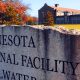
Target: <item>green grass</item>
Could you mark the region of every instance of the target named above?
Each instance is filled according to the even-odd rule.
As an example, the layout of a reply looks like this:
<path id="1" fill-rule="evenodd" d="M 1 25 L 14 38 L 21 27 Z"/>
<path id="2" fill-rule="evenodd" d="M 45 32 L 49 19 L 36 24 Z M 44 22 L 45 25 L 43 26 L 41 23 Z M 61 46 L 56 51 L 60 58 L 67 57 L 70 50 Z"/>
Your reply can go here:
<path id="1" fill-rule="evenodd" d="M 62 26 L 66 28 L 67 29 L 76 29 L 80 30 L 80 24 L 59 24 L 54 26 Z"/>

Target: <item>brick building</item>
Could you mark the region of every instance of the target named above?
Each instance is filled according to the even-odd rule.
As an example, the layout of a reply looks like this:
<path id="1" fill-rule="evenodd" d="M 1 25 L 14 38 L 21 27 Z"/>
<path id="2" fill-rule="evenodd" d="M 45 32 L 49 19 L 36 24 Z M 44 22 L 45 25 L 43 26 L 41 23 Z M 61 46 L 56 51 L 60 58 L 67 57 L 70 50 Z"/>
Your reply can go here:
<path id="1" fill-rule="evenodd" d="M 39 17 L 38 15 L 39 19 L 39 24 L 44 24 L 45 18 L 44 18 L 48 11 L 50 11 L 51 12 L 54 19 L 54 23 L 57 24 L 80 24 L 80 10 L 73 9 L 60 7 L 59 6 L 58 4 L 55 4 L 55 6 L 49 6 L 46 4 L 44 4 L 44 5 L 38 12 Z"/>

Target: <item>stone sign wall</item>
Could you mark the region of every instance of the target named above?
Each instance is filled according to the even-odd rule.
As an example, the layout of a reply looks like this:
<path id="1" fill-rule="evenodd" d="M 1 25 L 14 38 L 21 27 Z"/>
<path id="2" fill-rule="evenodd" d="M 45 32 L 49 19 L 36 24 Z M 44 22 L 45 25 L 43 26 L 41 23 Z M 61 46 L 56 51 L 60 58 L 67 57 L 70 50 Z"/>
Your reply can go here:
<path id="1" fill-rule="evenodd" d="M 80 65 L 80 36 L 75 35 L 63 34 L 57 31 L 50 29 L 41 29 L 28 26 L 24 27 L 1 27 L 0 30 L 0 80 L 80 80 L 80 69 L 79 71 Z"/>

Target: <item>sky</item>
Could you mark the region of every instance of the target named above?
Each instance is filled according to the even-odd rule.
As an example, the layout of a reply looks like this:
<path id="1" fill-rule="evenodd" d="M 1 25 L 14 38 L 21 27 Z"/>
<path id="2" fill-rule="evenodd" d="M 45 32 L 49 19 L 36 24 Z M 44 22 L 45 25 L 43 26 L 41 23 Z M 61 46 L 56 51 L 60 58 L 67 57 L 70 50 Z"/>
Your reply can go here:
<path id="1" fill-rule="evenodd" d="M 80 0 L 21 0 L 22 3 L 29 6 L 31 9 L 27 12 L 32 16 L 38 17 L 38 10 L 46 3 L 50 6 L 54 6 L 54 4 L 59 4 L 60 7 L 69 8 L 76 9 L 80 10 Z"/>

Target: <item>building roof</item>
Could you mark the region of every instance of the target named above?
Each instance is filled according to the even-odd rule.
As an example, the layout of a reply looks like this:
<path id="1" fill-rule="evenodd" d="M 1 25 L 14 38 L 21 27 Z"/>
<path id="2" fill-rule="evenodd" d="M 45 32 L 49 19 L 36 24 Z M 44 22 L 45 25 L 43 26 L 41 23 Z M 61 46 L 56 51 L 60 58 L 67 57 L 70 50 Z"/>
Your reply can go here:
<path id="1" fill-rule="evenodd" d="M 80 10 L 73 9 L 60 7 L 58 6 L 59 7 L 51 6 L 49 7 L 56 9 L 58 11 L 67 12 L 76 13 L 80 13 Z"/>

